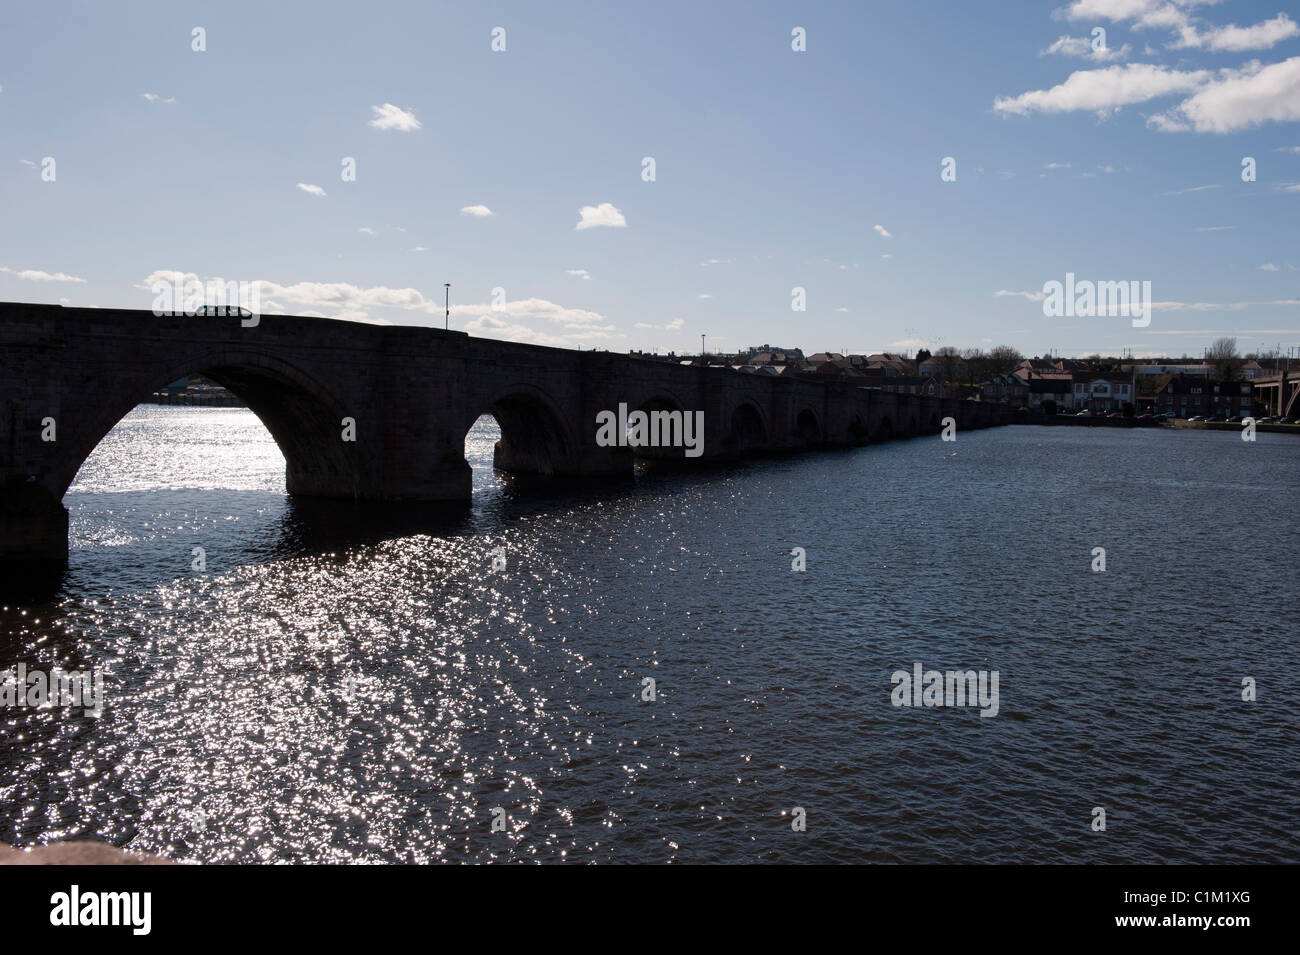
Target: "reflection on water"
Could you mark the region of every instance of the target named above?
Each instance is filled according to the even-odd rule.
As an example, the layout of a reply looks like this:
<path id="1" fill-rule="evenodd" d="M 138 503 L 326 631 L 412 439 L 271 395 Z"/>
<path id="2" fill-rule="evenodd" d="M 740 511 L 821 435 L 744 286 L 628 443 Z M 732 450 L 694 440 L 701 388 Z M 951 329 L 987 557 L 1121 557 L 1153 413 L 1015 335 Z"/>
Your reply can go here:
<path id="1" fill-rule="evenodd" d="M 1289 683 L 1300 662 L 1289 617 L 1297 589 L 1295 536 L 1267 531 L 1269 517 L 1293 508 L 1300 441 L 1262 433 L 1254 446 L 1214 432 L 1008 428 L 963 435 L 955 446 L 929 439 L 745 465 L 703 475 L 643 473 L 627 488 L 520 489 L 490 471 L 494 426 L 480 421 L 466 440 L 476 494 L 460 515 L 320 513 L 283 495 L 283 458 L 246 410 L 142 407 L 126 418 L 87 462 L 71 492 L 72 562 L 57 601 L 0 610 L 6 665 L 105 669 L 108 701 L 101 719 L 19 707 L 0 711 L 0 840 L 22 844 L 87 837 L 204 862 L 509 860 L 1201 862 L 1295 861 L 1298 705 Z M 1000 670 L 1000 714 L 890 706 L 890 672 L 919 660 L 934 667 Z M 1259 680 L 1259 702 L 1240 702 L 1241 677 Z M 1089 572 L 1092 547 L 1107 547 L 1108 573 Z M 1108 832 L 1088 830 L 1094 805 L 1108 808 Z M 808 832 L 790 831 L 792 807 L 807 809 Z M 805 547 L 809 570 L 792 573 L 790 550 Z M 491 571 L 494 549 L 505 548 L 507 569 Z M 205 549 L 206 571 L 192 570 L 194 547 Z M 645 678 L 656 680 L 656 700 L 642 700 Z M 496 809 L 509 820 L 504 833 L 490 829 Z"/>

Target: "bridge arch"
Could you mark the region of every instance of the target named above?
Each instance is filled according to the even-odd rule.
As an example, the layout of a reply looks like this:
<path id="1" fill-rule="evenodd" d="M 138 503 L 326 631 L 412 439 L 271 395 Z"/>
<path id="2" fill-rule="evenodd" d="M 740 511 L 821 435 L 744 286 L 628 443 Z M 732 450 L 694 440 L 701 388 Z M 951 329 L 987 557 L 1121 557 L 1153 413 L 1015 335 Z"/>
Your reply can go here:
<path id="1" fill-rule="evenodd" d="M 51 470 L 51 490 L 62 496 L 87 458 L 121 419 L 167 384 L 196 373 L 219 384 L 240 398 L 264 425 L 286 459 L 286 490 L 292 494 L 340 496 L 356 492 L 357 477 L 352 444 L 343 440 L 343 419 L 349 415 L 346 406 L 324 385 L 282 359 L 253 350 L 223 349 L 196 355 L 92 388 L 85 401 L 86 413 L 67 416 L 59 425 L 58 440 L 62 452 Z"/>
<path id="2" fill-rule="evenodd" d="M 682 429 L 680 433 L 683 438 L 686 425 L 685 416 L 693 412 L 670 389 L 660 388 L 643 395 L 639 401 L 628 400 L 628 412 L 641 411 L 651 416 L 651 431 L 662 430 L 661 425 L 656 424 L 655 414 L 666 412 L 670 414 L 680 413 L 682 417 Z M 680 446 L 655 447 L 643 446 L 633 449 L 634 458 L 647 461 L 653 461 L 686 459 L 686 448 L 684 443 Z M 694 429 L 694 420 L 690 425 Z M 696 432 L 692 431 L 693 440 Z"/>
<path id="3" fill-rule="evenodd" d="M 804 408 L 797 413 L 794 424 L 794 434 L 798 441 L 806 446 L 816 445 L 822 443 L 822 429 L 816 413 L 811 408 Z"/>
<path id="4" fill-rule="evenodd" d="M 500 427 L 501 434 L 494 451 L 494 467 L 515 474 L 549 477 L 569 472 L 577 454 L 578 442 L 567 423 L 567 419 L 545 392 L 531 385 L 511 385 L 497 390 L 495 397 L 485 403 L 476 405 L 464 426 L 465 435 L 482 414 L 491 414 Z"/>
<path id="5" fill-rule="evenodd" d="M 745 399 L 732 408 L 728 423 L 728 443 L 737 451 L 767 447 L 769 430 L 762 412 L 754 402 Z"/>

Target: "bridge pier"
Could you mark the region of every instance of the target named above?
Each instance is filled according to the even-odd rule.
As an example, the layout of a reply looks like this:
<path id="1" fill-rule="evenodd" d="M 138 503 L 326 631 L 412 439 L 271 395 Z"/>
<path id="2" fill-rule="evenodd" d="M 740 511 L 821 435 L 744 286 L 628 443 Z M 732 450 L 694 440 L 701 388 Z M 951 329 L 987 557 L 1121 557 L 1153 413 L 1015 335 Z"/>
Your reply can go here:
<path id="1" fill-rule="evenodd" d="M 7 573 L 14 569 L 30 569 L 32 564 L 63 566 L 68 560 L 68 512 L 58 497 L 36 481 L 28 481 L 11 476 L 0 491 L 0 573 Z"/>
<path id="2" fill-rule="evenodd" d="M 569 455 L 552 457 L 536 448 L 512 443 L 503 436 L 494 447 L 494 468 L 516 475 L 540 478 L 563 477 L 587 477 L 598 478 L 632 476 L 634 464 L 634 454 L 632 449 L 624 447 L 601 447 L 594 444 L 585 444 Z M 466 472 L 470 470 L 466 463 Z"/>

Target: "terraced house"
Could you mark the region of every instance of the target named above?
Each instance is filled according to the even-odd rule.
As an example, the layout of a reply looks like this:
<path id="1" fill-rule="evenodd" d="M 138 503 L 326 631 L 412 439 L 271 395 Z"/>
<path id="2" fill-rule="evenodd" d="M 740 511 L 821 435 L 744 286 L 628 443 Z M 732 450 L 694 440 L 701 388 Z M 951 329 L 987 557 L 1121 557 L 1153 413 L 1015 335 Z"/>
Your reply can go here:
<path id="1" fill-rule="evenodd" d="M 1247 415 L 1252 412 L 1253 390 L 1250 382 L 1226 382 L 1210 380 L 1205 377 L 1179 374 L 1171 377 L 1160 386 L 1155 395 L 1154 409 L 1158 413 L 1170 413 L 1182 418 L 1197 416 L 1225 416 Z"/>

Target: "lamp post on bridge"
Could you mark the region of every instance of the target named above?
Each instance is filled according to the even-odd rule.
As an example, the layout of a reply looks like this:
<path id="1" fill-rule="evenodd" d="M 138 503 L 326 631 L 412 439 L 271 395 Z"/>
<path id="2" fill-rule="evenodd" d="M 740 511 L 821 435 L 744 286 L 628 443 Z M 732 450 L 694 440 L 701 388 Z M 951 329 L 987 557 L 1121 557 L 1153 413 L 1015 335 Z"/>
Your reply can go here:
<path id="1" fill-rule="evenodd" d="M 446 331 L 449 327 L 449 293 L 450 283 L 444 283 L 445 293 L 445 323 L 444 327 Z"/>
<path id="2" fill-rule="evenodd" d="M 707 360 L 705 348 L 705 334 L 701 333 L 701 364 L 707 368 Z"/>

